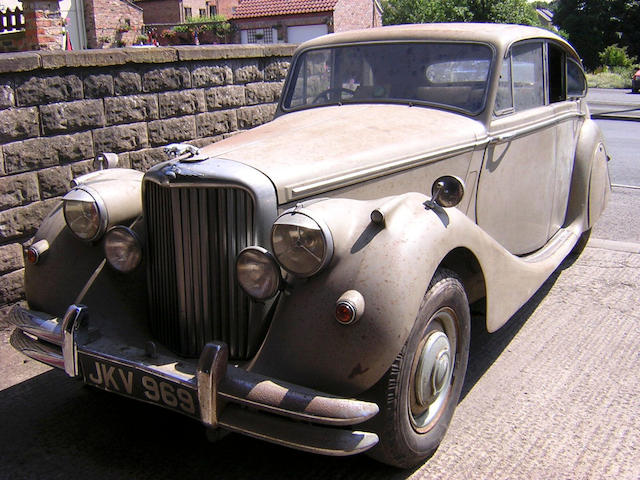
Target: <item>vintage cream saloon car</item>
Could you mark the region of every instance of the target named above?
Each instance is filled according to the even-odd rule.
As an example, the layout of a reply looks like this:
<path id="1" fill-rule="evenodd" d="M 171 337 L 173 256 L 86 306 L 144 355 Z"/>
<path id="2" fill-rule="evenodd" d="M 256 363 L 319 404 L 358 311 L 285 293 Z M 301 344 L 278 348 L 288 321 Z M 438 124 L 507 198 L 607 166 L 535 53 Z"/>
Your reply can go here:
<path id="1" fill-rule="evenodd" d="M 402 467 L 416 465 L 433 453 L 445 434 L 463 385 L 470 341 L 470 304 L 485 312 L 480 318 L 490 333 L 498 329 L 527 301 L 570 252 L 581 246 L 604 207 L 610 187 L 605 146 L 585 103 L 586 79 L 577 53 L 562 38 L 546 30 L 513 25 L 433 24 L 389 27 L 334 34 L 309 41 L 296 49 L 274 121 L 200 149 L 185 145 L 170 145 L 173 157 L 144 173 L 112 167 L 81 176 L 43 223 L 27 252 L 26 289 L 29 308 L 15 307 L 10 314 L 13 347 L 90 385 L 177 411 L 200 421 L 212 432 L 233 431 L 302 450 L 331 455 L 347 455 L 366 451 L 376 459 Z M 101 166 L 114 164 L 116 157 L 108 153 L 96 159 Z"/>

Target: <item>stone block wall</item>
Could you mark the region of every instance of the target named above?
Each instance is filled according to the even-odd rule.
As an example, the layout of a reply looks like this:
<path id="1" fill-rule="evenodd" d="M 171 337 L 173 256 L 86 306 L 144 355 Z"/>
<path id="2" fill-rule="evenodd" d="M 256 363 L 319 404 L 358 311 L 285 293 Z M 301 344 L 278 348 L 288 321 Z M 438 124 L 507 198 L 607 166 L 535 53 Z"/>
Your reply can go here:
<path id="1" fill-rule="evenodd" d="M 0 319 L 10 305 L 24 299 L 23 270 L 23 247 L 36 231 L 42 219 L 68 189 L 71 178 L 90 171 L 93 158 L 102 151 L 120 153 L 120 165 L 144 171 L 165 158 L 162 146 L 174 142 L 188 142 L 200 146 L 263 123 L 272 118 L 294 47 L 289 45 L 215 46 L 103 50 L 0 54 Z"/>

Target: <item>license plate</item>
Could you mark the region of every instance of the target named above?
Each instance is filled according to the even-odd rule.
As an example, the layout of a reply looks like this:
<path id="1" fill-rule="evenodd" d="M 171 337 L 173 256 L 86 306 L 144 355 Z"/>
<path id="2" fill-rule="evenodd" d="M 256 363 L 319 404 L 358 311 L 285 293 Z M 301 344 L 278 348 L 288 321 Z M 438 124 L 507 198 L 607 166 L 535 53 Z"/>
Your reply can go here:
<path id="1" fill-rule="evenodd" d="M 84 382 L 95 387 L 146 402 L 155 404 L 200 420 L 199 406 L 197 400 L 197 392 L 195 388 L 160 375 L 156 374 L 118 362 L 92 356 L 82 352 L 78 352 L 78 357 Z"/>

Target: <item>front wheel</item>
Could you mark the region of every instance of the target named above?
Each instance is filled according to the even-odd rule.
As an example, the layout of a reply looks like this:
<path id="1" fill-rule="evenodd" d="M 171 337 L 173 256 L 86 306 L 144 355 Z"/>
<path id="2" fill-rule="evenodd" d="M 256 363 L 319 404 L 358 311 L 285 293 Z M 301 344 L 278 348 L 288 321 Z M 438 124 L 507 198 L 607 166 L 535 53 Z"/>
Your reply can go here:
<path id="1" fill-rule="evenodd" d="M 443 269 L 436 272 L 424 297 L 414 325 L 404 346 L 391 367 L 377 386 L 379 403 L 381 410 L 375 420 L 380 443 L 368 454 L 379 461 L 403 468 L 415 466 L 433 454 L 444 437 L 460 395 L 467 366 L 470 334 L 470 316 L 468 300 L 461 282 L 454 273 Z"/>

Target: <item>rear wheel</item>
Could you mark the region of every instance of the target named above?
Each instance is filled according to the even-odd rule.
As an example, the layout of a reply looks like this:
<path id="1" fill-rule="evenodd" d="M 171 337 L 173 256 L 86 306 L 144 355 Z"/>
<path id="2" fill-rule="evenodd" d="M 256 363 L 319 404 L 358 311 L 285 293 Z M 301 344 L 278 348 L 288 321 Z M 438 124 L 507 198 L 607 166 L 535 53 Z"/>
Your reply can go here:
<path id="1" fill-rule="evenodd" d="M 413 328 L 402 350 L 385 376 L 377 386 L 378 401 L 382 410 L 375 419 L 380 442 L 369 454 L 374 458 L 385 463 L 404 468 L 415 466 L 433 454 L 444 437 L 459 398 L 467 365 L 470 333 L 470 317 L 468 301 L 463 286 L 455 274 L 447 270 L 437 270 L 424 297 Z"/>

